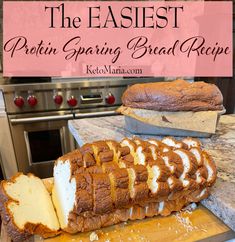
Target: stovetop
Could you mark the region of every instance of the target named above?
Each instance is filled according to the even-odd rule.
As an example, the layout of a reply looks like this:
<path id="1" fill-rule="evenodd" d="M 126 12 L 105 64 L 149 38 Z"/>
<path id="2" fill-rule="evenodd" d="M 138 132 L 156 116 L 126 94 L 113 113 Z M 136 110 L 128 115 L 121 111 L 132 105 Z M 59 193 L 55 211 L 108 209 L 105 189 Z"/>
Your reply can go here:
<path id="1" fill-rule="evenodd" d="M 48 78 L 44 77 L 40 78 L 15 78 L 8 79 L 8 84 L 0 85 L 0 88 L 3 92 L 6 108 L 8 114 L 30 113 L 54 111 L 63 111 L 70 110 L 74 112 L 79 112 L 85 109 L 93 109 L 102 110 L 106 108 L 110 109 L 112 107 L 118 106 L 122 104 L 121 98 L 123 93 L 129 85 L 137 83 L 162 81 L 164 78 L 94 78 Z"/>

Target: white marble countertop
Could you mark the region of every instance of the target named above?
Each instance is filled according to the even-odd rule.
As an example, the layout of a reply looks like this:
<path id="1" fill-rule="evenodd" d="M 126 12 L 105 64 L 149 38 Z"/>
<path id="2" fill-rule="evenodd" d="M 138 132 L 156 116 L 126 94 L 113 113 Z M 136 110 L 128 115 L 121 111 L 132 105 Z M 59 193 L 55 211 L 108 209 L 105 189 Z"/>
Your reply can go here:
<path id="1" fill-rule="evenodd" d="M 226 224 L 235 231 L 235 115 L 222 115 L 216 134 L 209 138 L 205 138 L 201 140 L 205 149 L 207 149 L 214 159 L 218 172 L 217 176 L 218 176 L 216 183 L 212 189 L 210 197 L 202 201 L 202 204 L 206 207 L 218 217 Z M 70 130 L 79 145 L 92 142 L 96 140 L 109 139 L 114 139 L 119 141 L 124 137 L 132 137 L 133 135 L 124 129 L 124 116 L 119 115 L 115 116 L 96 118 L 69 120 L 68 125 Z M 140 136 L 143 138 L 147 138 L 151 136 Z"/>

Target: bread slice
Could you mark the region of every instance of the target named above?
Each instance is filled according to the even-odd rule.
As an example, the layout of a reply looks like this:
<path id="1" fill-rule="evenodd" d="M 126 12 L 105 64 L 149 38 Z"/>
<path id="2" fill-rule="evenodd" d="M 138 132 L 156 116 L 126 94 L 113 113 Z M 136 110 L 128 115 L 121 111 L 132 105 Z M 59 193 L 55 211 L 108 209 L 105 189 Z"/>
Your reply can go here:
<path id="1" fill-rule="evenodd" d="M 70 179 L 72 174 L 72 167 L 69 159 L 64 161 L 59 159 L 56 163 L 54 167 L 54 186 L 52 190 L 52 198 L 57 214 L 61 229 L 70 232 L 70 231 L 65 229 L 67 228 L 69 221 L 69 213 L 73 211 L 74 206 L 75 202 L 76 184 L 75 178 Z"/>
<path id="2" fill-rule="evenodd" d="M 23 173 L 19 173 L 8 181 L 2 181 L 0 187 L 0 209 L 2 217 L 3 222 L 6 226 L 9 235 L 14 242 L 23 241 L 28 238 L 34 234 L 38 234 L 45 238 L 54 236 L 58 234 L 60 228 L 59 224 L 51 199 L 50 195 L 43 183 L 41 179 L 37 177 L 32 174 L 24 175 Z"/>

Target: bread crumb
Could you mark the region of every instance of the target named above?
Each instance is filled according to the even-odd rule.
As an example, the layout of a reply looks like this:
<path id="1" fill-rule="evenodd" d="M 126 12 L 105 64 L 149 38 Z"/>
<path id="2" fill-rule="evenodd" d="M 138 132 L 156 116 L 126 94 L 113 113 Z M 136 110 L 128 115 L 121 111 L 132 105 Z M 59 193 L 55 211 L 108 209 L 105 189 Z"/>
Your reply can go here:
<path id="1" fill-rule="evenodd" d="M 186 230 L 188 232 L 190 232 L 194 230 L 197 230 L 198 228 L 197 226 L 193 226 L 192 222 L 190 221 L 189 217 L 184 217 L 182 216 L 182 212 L 179 212 L 174 215 L 172 216 L 175 216 L 178 222 L 180 222 Z"/>
<path id="2" fill-rule="evenodd" d="M 89 237 L 91 242 L 94 241 L 98 241 L 99 239 L 99 238 L 96 232 L 92 232 Z"/>

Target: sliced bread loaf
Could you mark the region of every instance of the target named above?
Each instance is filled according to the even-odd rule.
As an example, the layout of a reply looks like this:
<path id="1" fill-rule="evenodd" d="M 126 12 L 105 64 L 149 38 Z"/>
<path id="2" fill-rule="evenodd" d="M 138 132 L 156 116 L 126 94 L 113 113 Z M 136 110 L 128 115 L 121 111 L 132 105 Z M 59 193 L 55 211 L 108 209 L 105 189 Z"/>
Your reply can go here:
<path id="1" fill-rule="evenodd" d="M 141 140 L 136 138 L 132 139 L 125 138 L 119 143 L 112 141 L 98 141 L 84 146 L 68 155 L 62 156 L 55 162 L 54 171 L 54 186 L 52 192 L 52 197 L 62 230 L 71 233 L 81 232 L 93 230 L 118 223 L 122 221 L 138 219 L 159 214 L 165 216 L 169 215 L 173 211 L 177 211 L 190 202 L 197 202 L 209 195 L 209 187 L 215 182 L 216 176 L 216 168 L 210 156 L 199 147 L 199 141 L 188 138 L 187 141 L 188 145 L 181 141 L 168 137 L 161 141 L 157 141 L 151 140 L 152 142 Z M 93 162 L 85 162 L 87 153 L 89 153 Z M 197 152 L 191 151 L 192 143 Z"/>

